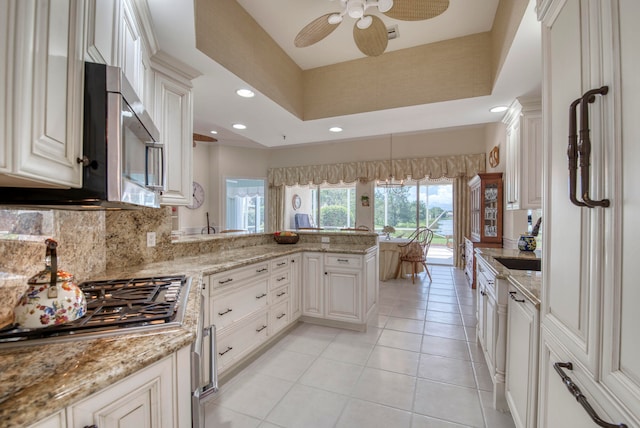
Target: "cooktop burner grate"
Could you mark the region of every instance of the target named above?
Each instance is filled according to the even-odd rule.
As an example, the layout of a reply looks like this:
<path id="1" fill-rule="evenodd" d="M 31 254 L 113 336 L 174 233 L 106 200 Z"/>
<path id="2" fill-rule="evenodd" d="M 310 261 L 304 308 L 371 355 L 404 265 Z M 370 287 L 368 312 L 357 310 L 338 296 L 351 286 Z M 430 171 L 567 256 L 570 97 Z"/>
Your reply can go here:
<path id="1" fill-rule="evenodd" d="M 87 312 L 82 318 L 68 323 L 37 329 L 24 329 L 15 324 L 0 331 L 0 348 L 4 344 L 42 339 L 47 341 L 60 338 L 97 337 L 120 333 L 130 329 L 142 330 L 151 327 L 164 327 L 181 324 L 184 312 L 183 303 L 187 299 L 190 283 L 184 275 L 168 276 L 83 282 L 79 286 L 85 295 L 87 303 Z"/>

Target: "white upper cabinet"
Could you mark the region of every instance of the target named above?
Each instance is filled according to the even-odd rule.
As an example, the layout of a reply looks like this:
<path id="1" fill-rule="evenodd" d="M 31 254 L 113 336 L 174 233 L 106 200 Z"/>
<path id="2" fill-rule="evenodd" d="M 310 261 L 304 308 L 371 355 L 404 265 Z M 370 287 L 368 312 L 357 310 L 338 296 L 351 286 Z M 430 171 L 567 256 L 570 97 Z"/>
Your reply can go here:
<path id="1" fill-rule="evenodd" d="M 84 2 L 72 0 L 41 1 L 29 0 L 14 1 L 8 0 L 0 3 L 2 27 L 0 31 L 0 53 L 3 65 L 0 71 L 4 103 L 0 110 L 0 122 L 3 126 L 0 144 L 0 185 L 22 187 L 82 187 L 82 167 L 76 160 L 82 156 L 83 81 L 83 39 Z"/>
<path id="2" fill-rule="evenodd" d="M 120 19 L 121 2 L 118 0 L 88 0 L 86 3 L 86 50 L 85 57 L 86 61 L 105 64 L 115 66 L 119 65 Z"/>
<path id="3" fill-rule="evenodd" d="M 161 140 L 165 145 L 165 190 L 162 195 L 161 204 L 166 205 L 187 205 L 191 204 L 192 182 L 193 121 L 193 103 L 191 93 L 191 80 L 201 73 L 159 51 L 152 59 L 151 63 L 153 75 L 154 89 L 154 122 L 160 131 Z"/>
<path id="4" fill-rule="evenodd" d="M 539 98 L 519 98 L 513 102 L 503 120 L 507 128 L 504 186 L 505 200 L 505 206 L 506 210 L 529 209 L 539 209 L 542 205 L 542 172 L 543 168 L 542 143 L 542 123 L 541 102 Z"/>
<path id="5" fill-rule="evenodd" d="M 640 131 L 636 125 L 640 112 L 640 73 L 640 53 L 636 47 L 640 36 L 640 3 L 636 0 L 576 0 L 554 1 L 538 1 L 538 12 L 543 24 L 543 92 L 545 179 L 544 193 L 545 245 L 543 251 L 543 283 L 541 310 L 542 327 L 539 426 L 559 426 L 554 423 L 561 420 L 582 420 L 585 414 L 582 406 L 561 407 L 562 400 L 576 402 L 561 380 L 555 363 L 572 363 L 563 369 L 602 418 L 611 423 L 640 427 L 640 348 L 636 333 L 640 320 L 637 304 L 640 298 L 635 269 L 635 242 L 640 234 L 637 219 L 640 197 L 638 168 Z M 576 179 L 569 179 L 570 166 L 568 144 L 576 148 Z"/>

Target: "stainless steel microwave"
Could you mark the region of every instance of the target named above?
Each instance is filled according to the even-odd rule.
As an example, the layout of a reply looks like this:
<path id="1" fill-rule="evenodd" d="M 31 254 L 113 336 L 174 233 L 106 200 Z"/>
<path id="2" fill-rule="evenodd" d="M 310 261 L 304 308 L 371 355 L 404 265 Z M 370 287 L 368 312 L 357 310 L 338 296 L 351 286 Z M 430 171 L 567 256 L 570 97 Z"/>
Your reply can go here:
<path id="1" fill-rule="evenodd" d="M 0 204 L 59 206 L 71 208 L 95 207 L 116 208 L 160 207 L 160 195 L 165 186 L 164 161 L 164 146 L 159 140 L 159 131 L 154 125 L 149 114 L 120 69 L 108 65 L 86 62 L 85 66 L 84 87 L 83 155 L 78 161 L 83 163 L 83 176 L 82 187 L 77 189 L 13 188 L 0 188 Z"/>

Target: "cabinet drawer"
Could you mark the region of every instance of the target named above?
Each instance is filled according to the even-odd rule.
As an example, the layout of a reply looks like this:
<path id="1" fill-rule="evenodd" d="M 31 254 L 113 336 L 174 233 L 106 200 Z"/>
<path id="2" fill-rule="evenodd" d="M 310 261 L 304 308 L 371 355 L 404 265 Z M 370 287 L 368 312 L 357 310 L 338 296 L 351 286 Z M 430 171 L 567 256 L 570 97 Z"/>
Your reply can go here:
<path id="1" fill-rule="evenodd" d="M 267 338 L 268 324 L 268 315 L 266 311 L 259 315 L 223 334 L 217 336 L 217 361 L 219 372 L 227 368 L 235 361 L 241 358 L 257 347 Z"/>
<path id="2" fill-rule="evenodd" d="M 289 324 L 289 301 L 288 299 L 276 305 L 274 305 L 270 311 L 270 336 L 276 333 Z"/>
<path id="3" fill-rule="evenodd" d="M 325 266 L 338 266 L 345 267 L 358 268 L 358 269 L 362 267 L 362 257 L 355 255 L 331 254 L 327 254 L 325 258 Z"/>
<path id="4" fill-rule="evenodd" d="M 210 322 L 220 329 L 227 327 L 239 320 L 267 306 L 267 284 L 268 282 L 266 278 L 258 282 L 227 293 L 215 295 L 210 299 L 210 305 L 211 311 L 210 318 Z"/>
<path id="5" fill-rule="evenodd" d="M 285 300 L 290 297 L 289 296 L 290 290 L 289 292 L 289 287 L 290 286 L 286 285 L 284 286 L 279 288 L 271 291 L 269 294 L 270 294 L 269 298 L 269 302 L 271 305 L 280 303 L 280 302 Z"/>
<path id="6" fill-rule="evenodd" d="M 288 269 L 287 270 L 280 272 L 275 273 L 271 276 L 270 287 L 271 290 L 278 288 L 284 285 L 289 284 L 290 280 L 290 273 Z"/>
<path id="7" fill-rule="evenodd" d="M 210 283 L 213 288 L 218 288 L 231 285 L 234 285 L 246 280 L 266 276 L 269 272 L 269 262 L 265 262 L 249 266 L 244 268 L 240 268 L 214 274 L 210 276 Z"/>
<path id="8" fill-rule="evenodd" d="M 281 258 L 277 258 L 270 261 L 270 268 L 272 272 L 273 272 L 279 269 L 284 269 L 288 267 L 289 265 L 289 258 L 287 257 L 279 257 Z"/>

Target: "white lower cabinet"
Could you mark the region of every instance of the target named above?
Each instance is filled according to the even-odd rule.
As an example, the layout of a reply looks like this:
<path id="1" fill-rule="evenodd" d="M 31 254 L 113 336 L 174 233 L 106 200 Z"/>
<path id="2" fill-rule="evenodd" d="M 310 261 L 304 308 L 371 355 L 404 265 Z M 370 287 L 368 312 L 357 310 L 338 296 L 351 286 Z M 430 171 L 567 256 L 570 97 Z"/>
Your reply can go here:
<path id="1" fill-rule="evenodd" d="M 306 317 L 308 321 L 317 320 L 325 320 L 346 323 L 345 326 L 358 329 L 366 329 L 366 322 L 377 306 L 378 291 L 377 282 L 378 256 L 377 250 L 373 250 L 364 255 L 343 254 L 305 253 L 303 265 L 303 306 L 302 315 Z"/>
<path id="2" fill-rule="evenodd" d="M 217 360 L 218 374 L 222 373 L 232 365 L 247 355 L 251 351 L 264 342 L 267 338 L 268 326 L 268 314 L 265 309 L 258 314 L 240 322 L 231 329 L 222 330 L 222 333 L 217 335 Z"/>
<path id="3" fill-rule="evenodd" d="M 191 415 L 190 366 L 190 345 L 167 357 L 70 406 L 63 410 L 31 426 L 33 428 L 74 428 L 94 425 L 101 428 L 133 427 L 138 428 L 171 428 L 175 427 L 186 428 L 191 427 Z"/>
<path id="4" fill-rule="evenodd" d="M 508 284 L 507 280 L 496 277 L 496 272 L 492 270 L 482 257 L 478 256 L 476 260 L 476 277 L 479 294 L 477 302 L 477 337 L 483 350 L 484 355 L 493 384 L 493 406 L 498 410 L 509 410 L 505 398 L 506 344 Z"/>
<path id="5" fill-rule="evenodd" d="M 505 397 L 512 416 L 517 428 L 536 428 L 539 335 L 539 310 L 512 285 L 509 289 L 509 296 L 507 322 L 508 327 L 507 334 L 507 355 Z"/>
<path id="6" fill-rule="evenodd" d="M 207 300 L 204 317 L 206 326 L 215 325 L 216 329 L 217 374 L 222 375 L 251 356 L 254 351 L 300 317 L 300 273 L 302 254 L 280 257 L 264 262 L 256 263 L 245 267 L 205 276 L 203 283 L 205 287 L 204 295 Z M 210 355 L 204 355 L 204 361 L 207 366 Z"/>

